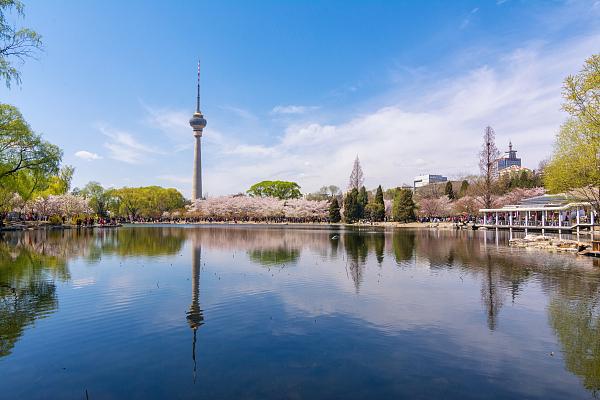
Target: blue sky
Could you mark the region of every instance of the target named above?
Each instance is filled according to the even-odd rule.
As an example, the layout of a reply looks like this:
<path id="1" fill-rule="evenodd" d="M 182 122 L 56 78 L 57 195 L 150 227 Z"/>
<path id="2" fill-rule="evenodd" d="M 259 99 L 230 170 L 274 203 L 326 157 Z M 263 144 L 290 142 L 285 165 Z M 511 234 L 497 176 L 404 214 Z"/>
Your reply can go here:
<path id="1" fill-rule="evenodd" d="M 64 149 L 64 163 L 77 167 L 73 185 L 81 186 L 92 179 L 113 187 L 157 184 L 177 188 L 190 196 L 194 137 L 187 123 L 194 109 L 197 58 L 202 60 L 202 109 L 208 122 L 203 139 L 204 187 L 209 196 L 244 191 L 253 183 L 265 179 L 297 180 L 305 193 L 326 185 L 346 186 L 355 155 L 360 156 L 368 187 L 401 185 L 421 173 L 441 173 L 453 178 L 477 171 L 477 155 L 483 130 L 489 123 L 496 131 L 498 144 L 503 149 L 511 139 L 526 166 L 533 168 L 550 154 L 555 133 L 566 116 L 560 109 L 561 82 L 567 74 L 578 72 L 586 57 L 600 50 L 600 1 L 353 1 L 163 2 L 141 1 L 26 1 L 26 19 L 17 21 L 42 33 L 46 49 L 37 60 L 22 65 L 22 86 L 0 89 L 1 101 L 17 105 L 35 130 Z"/>

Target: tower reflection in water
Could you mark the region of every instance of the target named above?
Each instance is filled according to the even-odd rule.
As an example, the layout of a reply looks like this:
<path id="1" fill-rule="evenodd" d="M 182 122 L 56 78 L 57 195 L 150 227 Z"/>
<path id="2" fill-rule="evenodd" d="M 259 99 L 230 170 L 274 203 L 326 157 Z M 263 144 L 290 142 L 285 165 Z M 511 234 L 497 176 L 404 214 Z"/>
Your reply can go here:
<path id="1" fill-rule="evenodd" d="M 188 323 L 193 332 L 192 352 L 193 368 L 193 374 L 194 384 L 196 379 L 196 340 L 197 330 L 204 322 L 203 312 L 199 304 L 199 285 L 201 257 L 201 245 L 196 242 L 196 240 L 192 239 L 192 301 L 186 317 Z"/>

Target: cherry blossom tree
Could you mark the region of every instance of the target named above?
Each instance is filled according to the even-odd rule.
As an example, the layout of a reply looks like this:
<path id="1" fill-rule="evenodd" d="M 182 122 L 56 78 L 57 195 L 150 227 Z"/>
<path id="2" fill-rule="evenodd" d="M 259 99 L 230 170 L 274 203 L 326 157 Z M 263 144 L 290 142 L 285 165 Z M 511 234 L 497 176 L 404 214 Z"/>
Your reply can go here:
<path id="1" fill-rule="evenodd" d="M 202 219 L 264 221 L 264 220 L 305 222 L 327 220 L 329 203 L 326 199 L 316 201 L 304 199 L 297 199 L 281 200 L 271 197 L 226 196 L 219 196 L 202 200 L 198 199 L 188 208 L 188 216 Z"/>
<path id="2" fill-rule="evenodd" d="M 438 217 L 446 217 L 452 214 L 452 207 L 450 199 L 446 195 L 438 198 L 422 198 L 418 203 L 418 214 L 423 217 L 429 217 L 427 218 Z"/>

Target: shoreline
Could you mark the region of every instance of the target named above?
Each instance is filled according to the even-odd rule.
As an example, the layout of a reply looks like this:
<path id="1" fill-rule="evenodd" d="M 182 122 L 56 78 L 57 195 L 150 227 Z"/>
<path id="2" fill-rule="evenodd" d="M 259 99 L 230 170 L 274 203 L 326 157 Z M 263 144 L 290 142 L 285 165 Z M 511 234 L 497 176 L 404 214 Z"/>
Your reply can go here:
<path id="1" fill-rule="evenodd" d="M 373 227 L 390 228 L 413 229 L 437 229 L 452 230 L 457 229 L 456 224 L 452 222 L 429 223 L 413 222 L 408 223 L 388 222 L 360 223 L 356 223 L 350 224 L 346 223 L 300 222 L 271 222 L 273 223 L 251 221 L 237 222 L 226 221 L 212 222 L 207 221 L 195 222 L 171 222 L 164 221 L 160 222 L 141 222 L 125 223 L 124 226 L 147 225 L 219 225 L 248 226 L 254 226 L 258 225 L 263 226 L 320 226 L 343 227 Z"/>
<path id="2" fill-rule="evenodd" d="M 415 222 L 403 223 L 393 222 L 356 223 L 352 224 L 343 223 L 303 222 L 259 222 L 251 221 L 237 222 L 227 221 L 211 222 L 207 221 L 195 222 L 186 222 L 161 221 L 157 222 L 136 222 L 113 225 L 96 225 L 90 226 L 64 225 L 52 225 L 42 222 L 27 222 L 10 225 L 0 228 L 0 232 L 35 230 L 57 230 L 80 229 L 92 229 L 117 228 L 121 226 L 152 225 L 208 225 L 259 226 L 304 226 L 308 227 L 313 226 L 348 227 L 377 227 L 387 229 L 431 229 L 452 230 L 457 229 L 457 225 L 452 222 L 427 223 Z"/>

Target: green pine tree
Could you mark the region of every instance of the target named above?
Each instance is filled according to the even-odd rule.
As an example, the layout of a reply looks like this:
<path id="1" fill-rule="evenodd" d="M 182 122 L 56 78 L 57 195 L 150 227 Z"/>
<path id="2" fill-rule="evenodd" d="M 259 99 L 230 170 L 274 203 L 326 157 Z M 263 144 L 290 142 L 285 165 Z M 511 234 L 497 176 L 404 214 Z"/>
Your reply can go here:
<path id="1" fill-rule="evenodd" d="M 371 214 L 371 218 L 373 221 L 380 222 L 384 220 L 385 216 L 385 206 L 382 187 L 379 185 L 376 191 L 374 202 L 372 207 L 370 207 Z"/>
<path id="2" fill-rule="evenodd" d="M 333 197 L 333 198 L 330 204 L 329 211 L 329 219 L 331 223 L 337 223 L 341 221 L 340 207 L 339 204 L 337 197 Z"/>
<path id="3" fill-rule="evenodd" d="M 363 185 L 358 193 L 357 199 L 358 207 L 358 219 L 362 219 L 367 217 L 369 217 L 365 215 L 366 209 L 366 207 L 368 203 L 368 194 L 365 187 Z"/>
<path id="4" fill-rule="evenodd" d="M 360 217 L 360 210 L 358 202 L 358 197 L 359 193 L 357 189 L 353 188 L 351 191 L 346 194 L 344 201 L 344 218 L 345 222 L 350 223 L 356 222 Z"/>
<path id="5" fill-rule="evenodd" d="M 415 209 L 416 207 L 412 195 L 412 191 L 409 189 L 398 189 L 395 196 L 393 201 L 392 214 L 394 220 L 400 222 L 407 222 L 415 220 Z"/>
<path id="6" fill-rule="evenodd" d="M 467 180 L 463 180 L 460 187 L 458 197 L 463 197 L 467 194 L 469 186 L 469 184 Z"/>
<path id="7" fill-rule="evenodd" d="M 453 190 L 452 182 L 448 181 L 446 184 L 445 189 L 445 194 L 450 200 L 454 200 L 455 198 L 455 194 Z"/>

